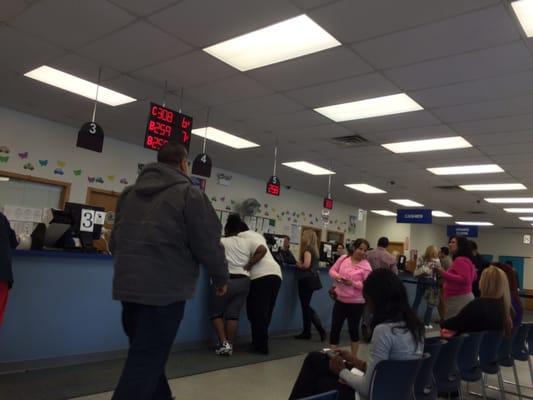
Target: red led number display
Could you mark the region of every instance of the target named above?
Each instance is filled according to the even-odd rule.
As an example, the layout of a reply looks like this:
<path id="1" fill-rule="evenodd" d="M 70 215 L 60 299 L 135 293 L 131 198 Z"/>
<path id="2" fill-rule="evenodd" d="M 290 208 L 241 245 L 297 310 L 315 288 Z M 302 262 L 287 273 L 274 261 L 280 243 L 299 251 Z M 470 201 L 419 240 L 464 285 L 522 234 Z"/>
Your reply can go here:
<path id="1" fill-rule="evenodd" d="M 175 140 L 182 144 L 188 149 L 190 144 L 192 125 L 193 119 L 188 116 L 162 106 L 151 102 L 145 136 L 144 147 L 149 148 L 154 150 L 158 150 L 170 140 Z"/>
<path id="2" fill-rule="evenodd" d="M 333 208 L 333 199 L 329 198 L 324 198 L 323 207 L 326 209 L 332 210 Z"/>
<path id="3" fill-rule="evenodd" d="M 280 194 L 280 182 L 277 176 L 272 176 L 267 183 L 266 189 L 266 193 L 275 196 L 279 196 Z"/>

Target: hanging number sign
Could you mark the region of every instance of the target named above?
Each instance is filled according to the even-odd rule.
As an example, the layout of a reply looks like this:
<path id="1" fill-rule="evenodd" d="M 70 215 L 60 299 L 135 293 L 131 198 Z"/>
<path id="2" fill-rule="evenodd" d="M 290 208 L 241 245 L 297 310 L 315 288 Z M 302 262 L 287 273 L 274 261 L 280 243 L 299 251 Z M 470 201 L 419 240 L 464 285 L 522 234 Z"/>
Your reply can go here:
<path id="1" fill-rule="evenodd" d="M 323 208 L 330 210 L 334 209 L 333 208 L 333 199 L 329 198 L 331 197 L 325 197 L 323 201 Z"/>
<path id="2" fill-rule="evenodd" d="M 192 169 L 192 174 L 205 177 L 211 177 L 212 163 L 211 159 L 206 153 L 202 153 L 197 155 L 193 162 Z"/>
<path id="3" fill-rule="evenodd" d="M 103 148 L 104 132 L 102 128 L 95 122 L 87 122 L 82 125 L 79 131 L 76 146 L 101 153 Z"/>
<path id="4" fill-rule="evenodd" d="M 272 176 L 268 181 L 266 187 L 266 193 L 275 196 L 279 196 L 280 194 L 280 187 L 281 187 L 279 179 L 277 176 Z"/>

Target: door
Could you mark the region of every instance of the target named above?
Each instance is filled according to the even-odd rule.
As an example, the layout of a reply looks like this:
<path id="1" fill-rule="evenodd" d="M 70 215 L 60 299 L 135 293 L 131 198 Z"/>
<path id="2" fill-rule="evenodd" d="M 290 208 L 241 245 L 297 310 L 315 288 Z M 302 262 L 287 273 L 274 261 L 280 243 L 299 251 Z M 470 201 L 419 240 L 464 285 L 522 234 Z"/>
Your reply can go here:
<path id="1" fill-rule="evenodd" d="M 507 264 L 513 267 L 517 275 L 519 288 L 521 289 L 524 287 L 523 285 L 524 265 L 524 259 L 523 257 L 511 256 L 499 256 L 499 262 Z"/>
<path id="2" fill-rule="evenodd" d="M 89 187 L 87 191 L 86 202 L 89 205 L 102 207 L 108 212 L 116 212 L 116 207 L 120 193 L 98 189 Z"/>

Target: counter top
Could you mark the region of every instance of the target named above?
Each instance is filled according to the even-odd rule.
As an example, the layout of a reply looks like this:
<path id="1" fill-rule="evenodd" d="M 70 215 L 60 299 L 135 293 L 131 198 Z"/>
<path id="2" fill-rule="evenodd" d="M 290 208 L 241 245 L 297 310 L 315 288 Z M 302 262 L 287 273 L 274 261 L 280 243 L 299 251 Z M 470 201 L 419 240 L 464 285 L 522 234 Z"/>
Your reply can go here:
<path id="1" fill-rule="evenodd" d="M 14 257 L 36 257 L 59 258 L 81 259 L 102 260 L 112 260 L 112 256 L 98 253 L 75 251 L 69 251 L 37 250 L 16 250 L 12 253 Z"/>

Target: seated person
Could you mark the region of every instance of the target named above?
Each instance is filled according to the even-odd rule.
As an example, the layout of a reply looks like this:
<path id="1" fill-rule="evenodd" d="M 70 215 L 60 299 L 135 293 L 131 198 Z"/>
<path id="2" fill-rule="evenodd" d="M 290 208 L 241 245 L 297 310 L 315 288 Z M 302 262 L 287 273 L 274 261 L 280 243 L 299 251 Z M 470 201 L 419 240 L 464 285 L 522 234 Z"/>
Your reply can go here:
<path id="1" fill-rule="evenodd" d="M 371 334 L 368 362 L 364 362 L 352 355 L 350 351 L 336 350 L 338 354 L 330 358 L 327 354 L 317 352 L 309 353 L 303 364 L 289 399 L 297 399 L 332 390 L 339 390 L 339 400 L 354 400 L 355 391 L 363 397 L 368 397 L 374 368 L 381 360 L 402 360 L 420 358 L 423 352 L 424 330 L 423 324 L 414 313 L 409 305 L 406 290 L 401 280 L 391 271 L 387 269 L 379 269 L 372 272 L 365 281 L 363 291 L 368 310 L 373 315 L 369 326 Z M 349 370 L 353 367 L 363 372 L 355 375 Z"/>
<path id="2" fill-rule="evenodd" d="M 511 299 L 511 303 L 513 311 L 512 315 L 513 321 L 513 327 L 518 327 L 521 325 L 523 317 L 523 309 L 521 300 L 519 294 L 518 283 L 515 271 L 512 267 L 507 264 L 501 263 L 493 263 L 493 265 L 502 270 L 506 274 L 509 284 L 510 295 Z"/>
<path id="3" fill-rule="evenodd" d="M 341 257 L 347 254 L 346 253 L 343 243 L 338 243 L 336 248 L 333 254 L 333 261 L 335 262 Z"/>
<path id="4" fill-rule="evenodd" d="M 284 264 L 296 265 L 296 261 L 294 256 L 290 249 L 289 237 L 288 236 L 284 236 L 283 241 L 283 246 L 279 251 L 279 259 L 283 265 Z M 278 259 L 275 260 L 278 261 Z"/>
<path id="5" fill-rule="evenodd" d="M 492 265 L 483 271 L 479 283 L 480 293 L 480 297 L 471 301 L 459 311 L 457 315 L 444 321 L 441 325 L 442 328 L 456 335 L 468 332 L 477 332 L 491 330 L 498 330 L 505 331 L 507 337 L 512 332 L 511 305 L 509 286 L 507 277 L 503 271 Z M 448 334 L 445 332 L 444 337 Z"/>

